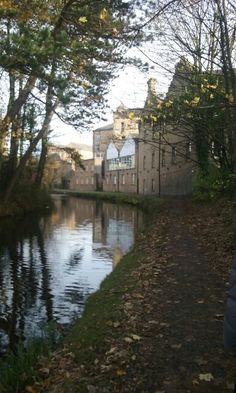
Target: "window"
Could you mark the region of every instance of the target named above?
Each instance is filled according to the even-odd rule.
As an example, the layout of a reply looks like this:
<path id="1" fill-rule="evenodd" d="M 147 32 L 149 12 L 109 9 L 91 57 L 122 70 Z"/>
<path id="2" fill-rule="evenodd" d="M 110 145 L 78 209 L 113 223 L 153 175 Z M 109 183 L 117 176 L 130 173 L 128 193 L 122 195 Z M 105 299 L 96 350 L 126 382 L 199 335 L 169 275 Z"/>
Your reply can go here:
<path id="1" fill-rule="evenodd" d="M 106 184 L 109 184 L 109 176 L 106 176 Z"/>
<path id="2" fill-rule="evenodd" d="M 163 167 L 165 164 L 166 157 L 165 156 L 165 149 L 162 149 L 161 152 L 161 163 Z"/>
<path id="3" fill-rule="evenodd" d="M 83 178 L 81 178 L 81 184 L 84 184 Z"/>
<path id="4" fill-rule="evenodd" d="M 152 156 L 151 167 L 154 168 L 155 166 L 155 152 L 152 152 Z"/>
<path id="5" fill-rule="evenodd" d="M 94 177 L 92 175 L 91 179 L 91 183 L 93 186 L 94 182 Z"/>
<path id="6" fill-rule="evenodd" d="M 155 190 L 155 179 L 152 179 L 152 192 L 156 191 Z"/>
<path id="7" fill-rule="evenodd" d="M 121 178 L 122 182 L 122 185 L 125 185 L 125 176 L 126 175 L 122 174 L 122 180 Z"/>
<path id="8" fill-rule="evenodd" d="M 171 162 L 172 164 L 176 164 L 176 157 L 177 153 L 176 150 L 176 146 L 172 146 L 172 158 Z"/>
<path id="9" fill-rule="evenodd" d="M 113 184 L 116 185 L 117 183 L 116 175 L 114 175 L 113 178 Z"/>
<path id="10" fill-rule="evenodd" d="M 146 156 L 144 156 L 143 159 L 143 168 L 145 171 L 146 167 Z"/>
<path id="11" fill-rule="evenodd" d="M 192 149 L 192 143 L 190 142 L 189 141 L 186 145 L 186 160 L 189 160 L 191 155 Z"/>
<path id="12" fill-rule="evenodd" d="M 121 133 L 123 134 L 125 130 L 125 123 L 123 122 L 121 122 Z"/>
<path id="13" fill-rule="evenodd" d="M 131 181 L 132 185 L 135 185 L 136 179 L 136 174 L 134 173 L 132 173 L 131 177 Z"/>
<path id="14" fill-rule="evenodd" d="M 134 165 L 134 161 L 133 157 L 135 156 L 128 155 L 130 156 L 121 157 L 120 164 L 121 168 L 125 168 L 124 169 L 133 167 Z"/>
<path id="15" fill-rule="evenodd" d="M 86 184 L 89 184 L 89 179 L 90 178 L 86 177 Z"/>

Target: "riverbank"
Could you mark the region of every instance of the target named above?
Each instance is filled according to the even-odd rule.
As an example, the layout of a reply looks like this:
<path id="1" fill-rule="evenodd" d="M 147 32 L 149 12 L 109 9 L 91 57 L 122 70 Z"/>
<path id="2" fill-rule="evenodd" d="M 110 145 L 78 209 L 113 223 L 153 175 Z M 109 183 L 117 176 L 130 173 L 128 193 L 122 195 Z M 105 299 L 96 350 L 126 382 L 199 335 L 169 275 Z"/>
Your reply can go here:
<path id="1" fill-rule="evenodd" d="M 48 359 L 42 359 L 38 367 L 38 378 L 33 387 L 29 385 L 25 391 L 44 392 L 86 392 L 90 393 L 103 392 L 124 392 L 207 393 L 228 393 L 232 391 L 236 362 L 232 356 L 224 352 L 222 341 L 223 318 L 228 278 L 233 251 L 236 247 L 235 230 L 235 208 L 230 201 L 219 202 L 213 206 L 196 204 L 191 201 L 167 201 L 148 229 L 140 235 L 134 248 L 103 283 L 100 290 L 89 298 L 83 318 L 75 323 L 62 349 L 56 352 Z"/>
<path id="2" fill-rule="evenodd" d="M 17 189 L 16 191 L 9 201 L 5 205 L 4 200 L 4 196 L 0 195 L 0 218 L 19 216 L 35 211 L 39 212 L 52 207 L 52 201 L 48 192 L 34 187 L 27 188 Z"/>
<path id="3" fill-rule="evenodd" d="M 83 191 L 79 191 L 59 189 L 53 189 L 52 193 L 64 195 L 68 195 L 80 198 L 94 199 L 106 201 L 118 204 L 129 204 L 140 208 L 148 213 L 154 210 L 158 210 L 163 200 L 155 196 L 143 196 L 135 194 L 127 194 L 119 192 L 113 192 L 91 191 L 87 192 Z"/>

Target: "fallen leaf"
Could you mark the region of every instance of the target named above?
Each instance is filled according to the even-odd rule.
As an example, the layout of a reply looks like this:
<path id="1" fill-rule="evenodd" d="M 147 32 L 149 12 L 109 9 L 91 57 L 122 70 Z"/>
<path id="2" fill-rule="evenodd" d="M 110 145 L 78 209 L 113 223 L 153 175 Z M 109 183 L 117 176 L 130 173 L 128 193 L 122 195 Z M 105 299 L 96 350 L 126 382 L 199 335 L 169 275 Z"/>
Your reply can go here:
<path id="1" fill-rule="evenodd" d="M 116 373 L 118 376 L 122 376 L 126 375 L 126 371 L 121 369 L 118 369 L 116 372 Z"/>
<path id="2" fill-rule="evenodd" d="M 126 337 L 125 336 L 124 341 L 128 343 L 132 343 L 133 342 L 132 338 L 128 337 Z"/>
<path id="3" fill-rule="evenodd" d="M 213 375 L 211 373 L 207 373 L 205 374 L 199 374 L 199 378 L 202 382 L 203 381 L 209 382 L 214 379 Z"/>
<path id="4" fill-rule="evenodd" d="M 170 348 L 176 349 L 180 349 L 182 346 L 182 344 L 175 344 L 170 346 L 172 347 Z"/>
<path id="5" fill-rule="evenodd" d="M 36 391 L 33 387 L 28 385 L 28 386 L 25 387 L 25 391 L 28 393 L 36 393 Z"/>
<path id="6" fill-rule="evenodd" d="M 134 334 L 131 336 L 133 340 L 137 340 L 137 341 L 141 340 L 141 337 L 135 334 Z"/>

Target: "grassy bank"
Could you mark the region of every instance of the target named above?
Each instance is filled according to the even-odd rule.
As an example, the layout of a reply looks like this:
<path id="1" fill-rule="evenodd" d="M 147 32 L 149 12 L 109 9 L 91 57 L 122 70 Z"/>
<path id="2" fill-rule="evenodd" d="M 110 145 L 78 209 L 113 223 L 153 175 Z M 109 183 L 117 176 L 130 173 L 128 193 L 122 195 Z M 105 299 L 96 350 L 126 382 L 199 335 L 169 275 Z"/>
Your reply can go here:
<path id="1" fill-rule="evenodd" d="M 119 204 L 128 204 L 139 207 L 147 213 L 152 212 L 160 207 L 162 200 L 156 196 L 142 196 L 134 194 L 129 194 L 114 192 L 91 191 L 91 192 L 78 191 L 70 190 L 56 189 L 51 192 L 64 195 L 68 195 L 80 198 L 94 199 L 99 200 L 108 201 Z"/>

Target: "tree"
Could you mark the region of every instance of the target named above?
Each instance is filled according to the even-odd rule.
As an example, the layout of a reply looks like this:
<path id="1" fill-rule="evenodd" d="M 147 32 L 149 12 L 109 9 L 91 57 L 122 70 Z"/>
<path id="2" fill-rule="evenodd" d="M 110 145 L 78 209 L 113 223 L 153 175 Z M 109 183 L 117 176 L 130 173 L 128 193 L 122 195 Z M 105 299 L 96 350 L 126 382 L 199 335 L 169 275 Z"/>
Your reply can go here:
<path id="1" fill-rule="evenodd" d="M 198 164 L 203 176 L 208 176 L 210 163 L 224 172 L 236 174 L 236 160 L 235 117 L 236 113 L 235 86 L 236 75 L 234 70 L 235 60 L 235 37 L 236 33 L 235 18 L 235 7 L 232 2 L 224 0 L 201 0 L 193 1 L 189 0 L 176 3 L 156 20 L 151 27 L 153 32 L 161 43 L 162 59 L 166 56 L 166 60 L 186 59 L 181 65 L 181 61 L 175 70 L 174 77 L 165 100 L 156 107 L 149 108 L 148 118 L 157 126 L 160 121 L 173 124 L 172 132 L 195 144 L 196 148 Z M 169 66 L 163 62 L 162 67 L 168 70 Z"/>
<path id="2" fill-rule="evenodd" d="M 3 156 L 4 147 L 9 135 L 9 131 L 16 119 L 23 116 L 22 111 L 33 95 L 39 102 L 44 111 L 44 117 L 20 160 L 11 177 L 6 192 L 6 201 L 17 181 L 35 148 L 40 140 L 47 140 L 51 120 L 57 110 L 58 115 L 66 121 L 80 127 L 85 126 L 97 112 L 99 107 L 104 106 L 104 95 L 107 89 L 108 81 L 113 77 L 118 64 L 124 64 L 129 60 L 124 58 L 124 52 L 131 42 L 139 39 L 138 28 L 133 28 L 136 23 L 134 16 L 135 1 L 126 2 L 121 0 L 94 2 L 69 0 L 65 1 L 48 1 L 46 5 L 42 2 L 26 0 L 20 3 L 16 1 L 4 2 L 4 6 L 0 7 L 2 41 L 0 45 L 0 65 L 6 74 L 14 74 L 15 86 L 22 85 L 17 94 L 12 97 L 1 123 L 0 134 L 0 152 Z M 21 130 L 17 135 L 18 140 L 22 134 Z"/>

